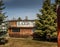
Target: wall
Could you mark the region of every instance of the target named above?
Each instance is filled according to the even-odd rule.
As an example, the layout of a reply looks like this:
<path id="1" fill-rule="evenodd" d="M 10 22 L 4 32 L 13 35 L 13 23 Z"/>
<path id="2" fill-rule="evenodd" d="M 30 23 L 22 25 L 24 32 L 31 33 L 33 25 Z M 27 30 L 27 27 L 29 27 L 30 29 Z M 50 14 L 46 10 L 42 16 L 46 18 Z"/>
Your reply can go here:
<path id="1" fill-rule="evenodd" d="M 35 23 L 34 21 L 21 21 L 17 22 L 17 27 L 34 27 Z"/>
<path id="2" fill-rule="evenodd" d="M 20 32 L 12 32 L 12 29 L 9 29 L 9 36 L 14 37 L 28 37 L 33 35 L 33 28 L 20 28 Z"/>

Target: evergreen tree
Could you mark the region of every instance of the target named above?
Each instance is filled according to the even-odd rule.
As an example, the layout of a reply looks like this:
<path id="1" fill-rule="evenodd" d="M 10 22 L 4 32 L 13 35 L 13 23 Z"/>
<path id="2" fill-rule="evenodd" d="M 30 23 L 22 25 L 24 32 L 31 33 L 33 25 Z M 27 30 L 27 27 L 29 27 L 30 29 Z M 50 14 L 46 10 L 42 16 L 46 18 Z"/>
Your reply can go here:
<path id="1" fill-rule="evenodd" d="M 22 20 L 21 17 L 18 17 L 18 20 Z"/>
<path id="2" fill-rule="evenodd" d="M 56 34 L 56 30 L 57 25 L 55 20 L 56 20 L 57 17 L 56 14 L 51 7 L 51 3 L 49 2 L 52 0 L 45 0 L 43 4 L 41 11 L 40 9 L 41 14 L 37 14 L 38 19 L 36 21 L 36 29 L 40 31 L 38 31 L 40 33 L 40 37 L 41 36 L 44 38 L 54 37 L 53 36 L 56 37 L 56 35 L 54 36 L 53 33 Z M 36 32 L 37 34 L 37 30 Z"/>
<path id="3" fill-rule="evenodd" d="M 4 26 L 6 26 L 7 27 L 7 25 L 6 25 L 5 21 L 4 21 L 7 16 L 5 16 L 5 13 L 3 13 L 3 9 L 5 9 L 4 5 L 3 0 L 0 0 L 0 37 L 4 36 L 7 33 L 7 31 L 4 31 L 3 27 L 2 27 L 3 25 L 2 24 L 5 23 L 5 25 Z M 7 30 L 7 29 L 6 30 Z"/>
<path id="4" fill-rule="evenodd" d="M 1 24 L 6 17 L 5 18 L 5 13 L 2 12 L 3 8 L 4 9 L 6 8 L 2 6 L 4 6 L 3 0 L 0 0 L 0 26 Z"/>
<path id="5" fill-rule="evenodd" d="M 55 3 L 51 4 L 52 5 L 51 7 L 55 13 L 56 11 L 57 5 L 60 5 L 60 0 L 55 0 Z"/>
<path id="6" fill-rule="evenodd" d="M 56 5 L 57 4 L 60 4 L 60 0 L 55 0 Z"/>

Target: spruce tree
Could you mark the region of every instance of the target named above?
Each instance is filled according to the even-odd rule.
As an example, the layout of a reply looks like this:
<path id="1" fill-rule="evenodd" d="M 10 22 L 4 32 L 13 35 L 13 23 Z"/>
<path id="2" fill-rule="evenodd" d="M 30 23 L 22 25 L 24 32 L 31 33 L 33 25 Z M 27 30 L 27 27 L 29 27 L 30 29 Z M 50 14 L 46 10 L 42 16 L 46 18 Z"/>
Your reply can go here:
<path id="1" fill-rule="evenodd" d="M 1 24 L 6 17 L 5 18 L 5 13 L 1 12 L 4 10 L 2 9 L 5 9 L 4 5 L 3 0 L 0 0 L 0 26 Z"/>
<path id="2" fill-rule="evenodd" d="M 56 12 L 57 6 L 58 5 L 60 5 L 60 0 L 55 0 L 55 3 L 50 4 L 52 5 L 51 8 L 52 8 L 54 12 Z"/>
<path id="3" fill-rule="evenodd" d="M 4 5 L 3 0 L 0 0 L 0 37 L 4 36 L 7 32 L 7 25 L 5 21 L 4 21 L 7 16 L 6 17 L 4 12 L 3 14 L 3 9 L 5 9 Z M 6 28 L 6 32 L 2 27 L 2 23 L 5 23 L 4 27 L 5 25 Z"/>
<path id="4" fill-rule="evenodd" d="M 57 17 L 56 14 L 51 7 L 51 0 L 45 0 L 43 4 L 41 11 L 40 9 L 41 14 L 37 14 L 38 19 L 36 21 L 36 29 L 40 31 L 38 31 L 40 33 L 40 37 L 41 35 L 43 38 L 47 38 L 52 37 L 54 37 L 52 36 L 57 37 L 53 35 L 53 33 L 56 34 L 56 29 L 57 25 L 55 20 L 56 20 Z M 36 31 L 36 32 L 37 32 L 37 31 Z"/>
<path id="5" fill-rule="evenodd" d="M 22 20 L 21 17 L 18 17 L 17 21 L 18 20 Z"/>
<path id="6" fill-rule="evenodd" d="M 57 4 L 60 4 L 60 0 L 55 0 L 56 5 Z"/>

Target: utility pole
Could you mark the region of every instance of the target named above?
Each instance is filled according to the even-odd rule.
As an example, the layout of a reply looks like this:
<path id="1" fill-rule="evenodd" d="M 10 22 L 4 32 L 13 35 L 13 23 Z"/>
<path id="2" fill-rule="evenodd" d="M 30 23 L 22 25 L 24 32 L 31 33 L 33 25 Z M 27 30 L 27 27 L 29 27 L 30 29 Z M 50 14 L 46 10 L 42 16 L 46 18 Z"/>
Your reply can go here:
<path id="1" fill-rule="evenodd" d="M 57 27 L 58 39 L 58 47 L 60 47 L 60 5 L 58 5 L 57 8 Z"/>

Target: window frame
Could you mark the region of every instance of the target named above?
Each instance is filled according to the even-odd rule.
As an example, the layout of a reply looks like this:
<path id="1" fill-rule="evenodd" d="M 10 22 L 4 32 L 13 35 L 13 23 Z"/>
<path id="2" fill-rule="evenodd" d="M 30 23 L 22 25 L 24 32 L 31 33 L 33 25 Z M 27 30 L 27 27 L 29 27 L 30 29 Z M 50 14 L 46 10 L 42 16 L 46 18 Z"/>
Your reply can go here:
<path id="1" fill-rule="evenodd" d="M 12 28 L 12 32 L 20 32 L 20 28 Z"/>

